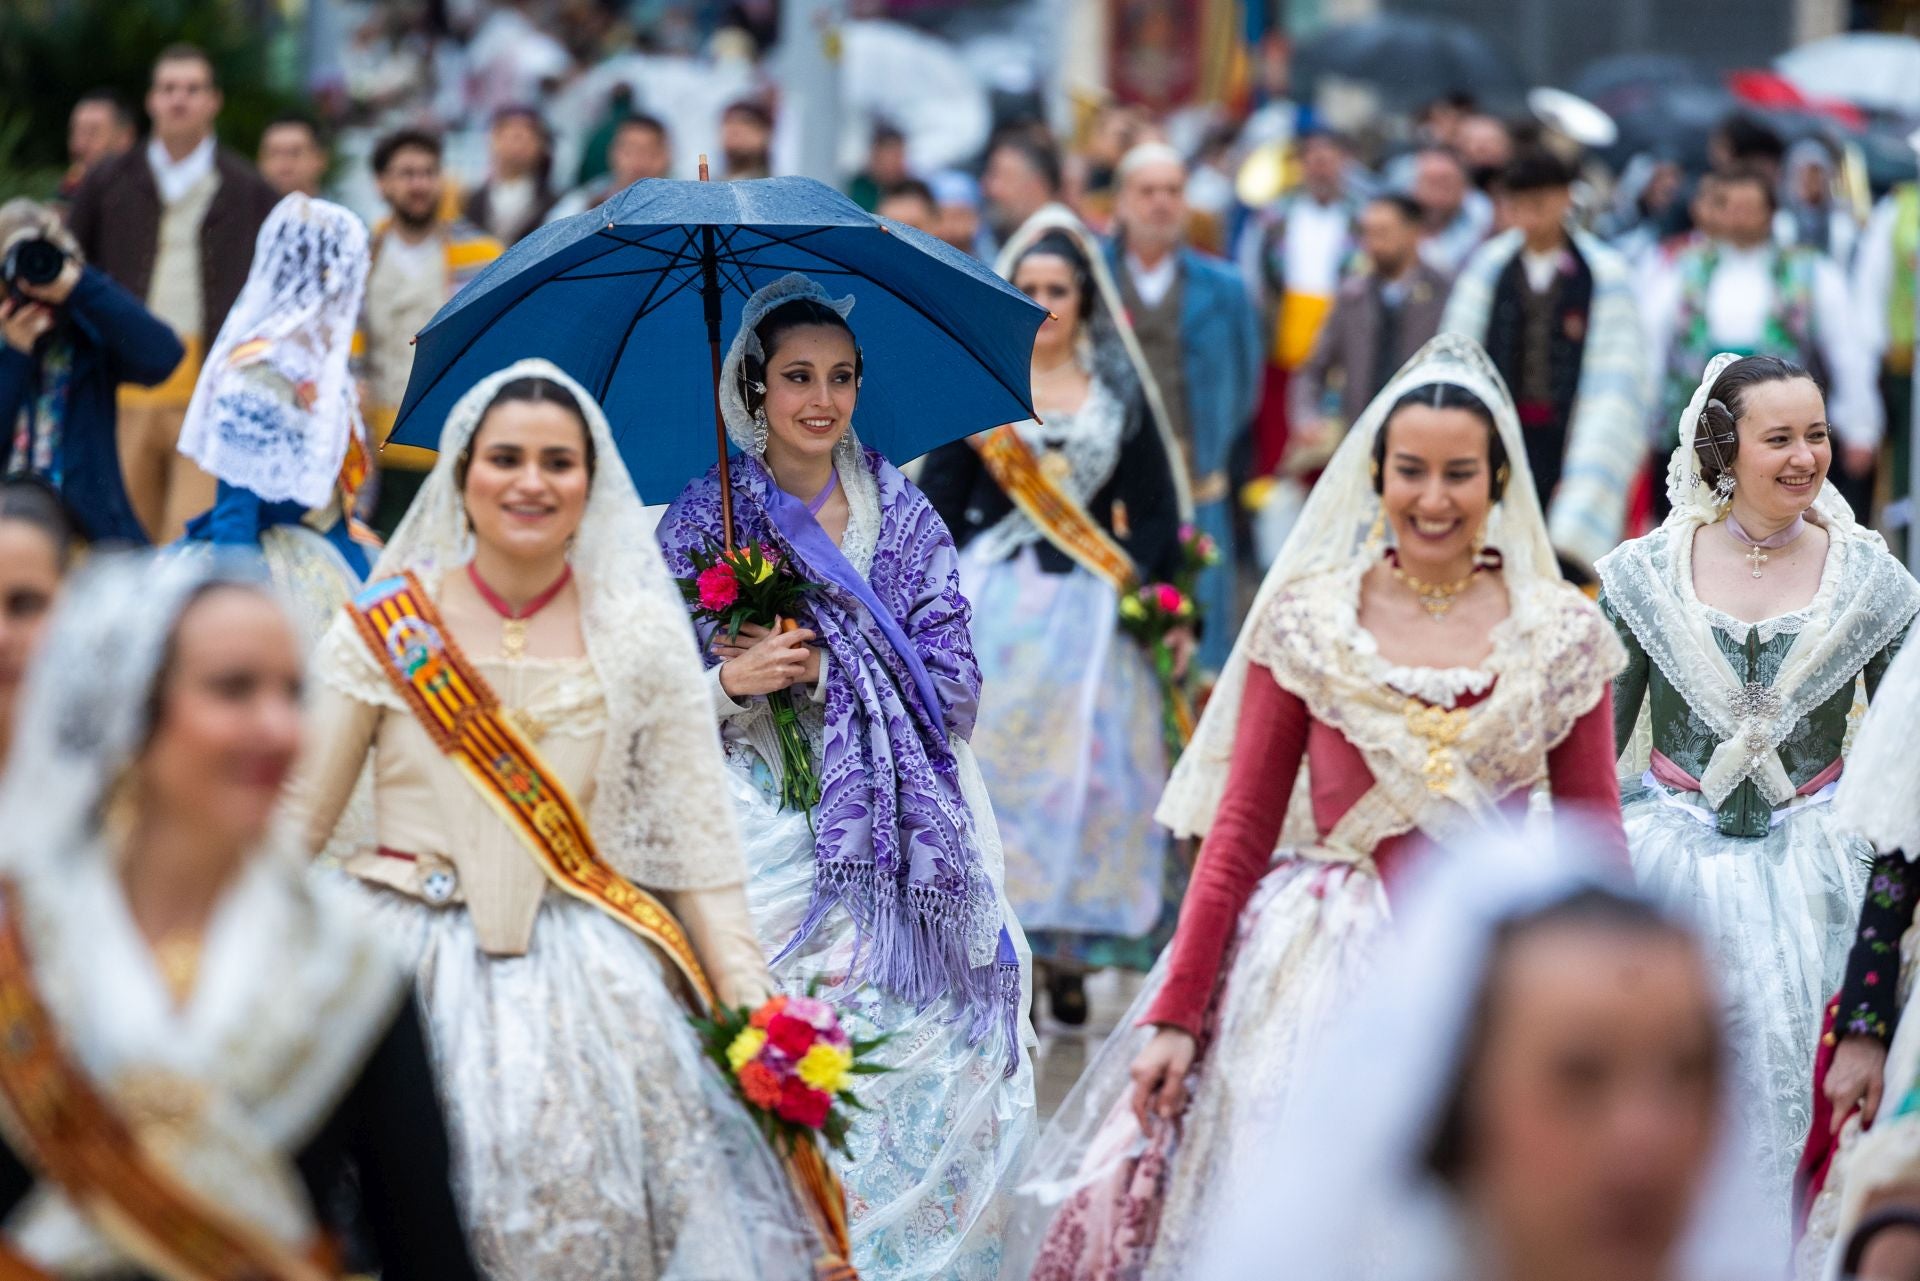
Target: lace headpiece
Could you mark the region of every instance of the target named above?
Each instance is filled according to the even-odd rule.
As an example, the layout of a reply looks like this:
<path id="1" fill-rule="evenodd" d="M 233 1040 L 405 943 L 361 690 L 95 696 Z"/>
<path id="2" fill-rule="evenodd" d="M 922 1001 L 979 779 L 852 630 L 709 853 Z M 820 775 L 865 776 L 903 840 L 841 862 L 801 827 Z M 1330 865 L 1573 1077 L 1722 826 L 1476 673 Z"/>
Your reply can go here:
<path id="1" fill-rule="evenodd" d="M 1742 358 L 1738 354 L 1722 352 L 1711 359 L 1677 426 L 1678 443 L 1669 460 L 1666 484 L 1671 510 L 1665 524 L 1672 525 L 1694 522 L 1710 524 L 1724 517 L 1726 494 L 1705 483 L 1697 443 L 1712 422 L 1707 413 L 1711 389 L 1726 368 Z M 1829 481 L 1825 480 L 1811 508 L 1827 528 L 1855 529 L 1857 521 L 1850 506 Z M 1723 469 L 1730 469 L 1737 442 L 1737 427 L 1734 437 L 1719 436 L 1709 443 L 1709 451 L 1721 456 Z"/>
<path id="2" fill-rule="evenodd" d="M 365 436 L 349 359 L 369 269 L 368 233 L 360 220 L 343 206 L 293 193 L 277 204 L 261 229 L 246 284 L 210 349 L 181 430 L 179 450 L 212 474 L 272 502 L 296 501 L 309 508 L 321 508 L 330 500 L 350 438 Z"/>
<path id="3" fill-rule="evenodd" d="M 755 292 L 744 306 L 736 334 L 723 363 L 720 380 L 721 407 L 730 442 L 744 453 L 754 452 L 754 417 L 745 400 L 745 361 L 751 356 L 763 369 L 767 353 L 763 350 L 756 330 L 765 317 L 782 305 L 802 299 L 820 303 L 846 320 L 856 304 L 853 295 L 834 300 L 819 283 L 801 273 L 790 273 Z M 765 386 L 756 387 L 756 394 L 764 394 Z M 848 438 L 853 440 L 853 428 L 849 424 Z"/>

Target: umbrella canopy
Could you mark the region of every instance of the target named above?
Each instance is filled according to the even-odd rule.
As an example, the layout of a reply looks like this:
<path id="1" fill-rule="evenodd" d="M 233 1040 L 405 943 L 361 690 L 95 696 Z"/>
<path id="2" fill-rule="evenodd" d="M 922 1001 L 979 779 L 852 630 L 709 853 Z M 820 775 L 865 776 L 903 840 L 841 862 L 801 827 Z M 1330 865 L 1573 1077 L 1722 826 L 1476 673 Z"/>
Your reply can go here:
<path id="1" fill-rule="evenodd" d="M 644 501 L 665 502 L 716 462 L 714 349 L 731 341 L 743 303 L 755 290 L 790 272 L 802 272 L 859 302 L 850 319 L 864 354 L 864 378 L 854 423 L 864 442 L 900 462 L 967 434 L 1031 417 L 1030 360 L 1034 334 L 1048 314 L 980 263 L 917 231 L 866 213 L 844 197 L 810 178 L 777 178 L 733 183 L 642 180 L 596 209 L 542 228 L 509 250 L 449 302 L 418 335 L 415 363 L 393 436 L 400 443 L 433 447 L 453 402 L 479 379 L 523 357 L 546 356 L 576 378 L 600 399 Z"/>
<path id="2" fill-rule="evenodd" d="M 1633 53 L 1607 56 L 1590 62 L 1583 67 L 1569 87 L 1572 92 L 1614 115 L 1643 106 L 1661 90 L 1680 85 L 1711 86 L 1714 78 L 1695 60 L 1683 55 L 1660 53 Z"/>
<path id="3" fill-rule="evenodd" d="M 1458 22 L 1407 15 L 1390 14 L 1326 29 L 1301 43 L 1295 52 L 1294 69 L 1308 80 L 1325 73 L 1370 83 L 1393 106 L 1416 106 L 1454 92 L 1466 92 L 1482 99 L 1514 99 L 1527 87 L 1511 61 L 1474 28 Z"/>
<path id="4" fill-rule="evenodd" d="M 1816 41 L 1792 50 L 1775 60 L 1775 69 L 1808 96 L 1841 100 L 1867 109 L 1920 118 L 1920 41 L 1908 36 L 1873 32 L 1853 32 Z"/>

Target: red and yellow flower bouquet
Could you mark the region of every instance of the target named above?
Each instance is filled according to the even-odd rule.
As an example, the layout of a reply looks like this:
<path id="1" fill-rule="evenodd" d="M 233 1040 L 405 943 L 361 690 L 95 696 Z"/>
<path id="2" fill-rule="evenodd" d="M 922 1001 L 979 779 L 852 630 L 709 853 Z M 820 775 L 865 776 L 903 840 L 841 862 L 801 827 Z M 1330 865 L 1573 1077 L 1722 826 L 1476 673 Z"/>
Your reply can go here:
<path id="1" fill-rule="evenodd" d="M 835 1277 L 853 1277 L 845 1263 L 850 1249 L 844 1191 L 823 1157 L 822 1144 L 849 1158 L 846 1141 L 850 1112 L 863 1108 L 851 1092 L 853 1078 L 886 1070 L 862 1059 L 886 1039 L 857 1040 L 846 1031 L 832 1005 L 814 996 L 780 996 L 751 1011 L 744 1007 L 717 1009 L 710 1018 L 694 1020 L 710 1058 L 720 1066 L 773 1147 L 785 1158 L 822 1238 L 837 1255 Z"/>

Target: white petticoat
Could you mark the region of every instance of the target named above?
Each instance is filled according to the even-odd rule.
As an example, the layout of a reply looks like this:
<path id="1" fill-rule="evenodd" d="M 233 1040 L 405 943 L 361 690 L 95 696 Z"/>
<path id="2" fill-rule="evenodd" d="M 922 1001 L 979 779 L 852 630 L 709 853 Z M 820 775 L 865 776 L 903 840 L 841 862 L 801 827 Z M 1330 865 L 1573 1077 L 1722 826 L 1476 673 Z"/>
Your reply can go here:
<path id="1" fill-rule="evenodd" d="M 1623 817 L 1636 878 L 1661 904 L 1695 922 L 1719 965 L 1738 1080 L 1734 1096 L 1765 1180 L 1767 1224 L 1786 1253 L 1793 1176 L 1811 1126 L 1813 1066 L 1825 1003 L 1840 987 L 1860 908 L 1870 849 L 1843 831 L 1830 804 L 1796 805 L 1761 838 L 1726 837 L 1683 806 L 1705 808 L 1702 797 L 1644 786 L 1623 790 Z"/>
<path id="2" fill-rule="evenodd" d="M 1192 1096 L 1170 1166 L 1156 1240 L 1143 1281 L 1176 1281 L 1186 1275 L 1203 1232 L 1244 1178 L 1264 1176 L 1259 1139 L 1274 1132 L 1295 1094 L 1291 1088 L 1320 1042 L 1337 1005 L 1356 991 L 1367 975 L 1390 916 L 1383 886 L 1372 868 L 1283 856 L 1264 877 L 1241 917 L 1213 1038 L 1188 1081 Z M 1057 1209 L 1079 1189 L 1112 1180 L 1115 1168 L 1146 1145 L 1130 1107 L 1132 1061 L 1154 1031 L 1139 1025 L 1158 995 L 1167 971 L 1164 955 L 1115 1031 L 1104 1043 L 1041 1136 L 1035 1159 L 1021 1183 L 1016 1220 L 1009 1234 L 1009 1257 L 1026 1277 Z"/>
<path id="3" fill-rule="evenodd" d="M 390 891 L 362 885 L 381 921 L 417 961 L 417 983 L 450 1132 L 459 1197 L 478 1264 L 494 1281 L 808 1281 L 814 1245 L 776 1156 L 706 1057 L 650 946 L 596 908 L 552 893 L 544 898 L 525 957 L 486 956 L 464 907 L 435 908 Z"/>
<path id="4" fill-rule="evenodd" d="M 1011 1184 L 1026 1159 L 1035 1124 L 1034 1077 L 1024 1034 L 1014 1075 L 1006 1075 L 1009 1052 L 998 1018 L 992 1034 L 975 1046 L 967 1042 L 972 1019 L 946 999 L 922 1011 L 865 983 L 848 991 L 824 985 L 819 995 L 835 1004 L 856 1037 L 891 1036 L 869 1059 L 889 1069 L 883 1075 L 855 1077 L 854 1093 L 866 1110 L 852 1113 L 851 1162 L 839 1162 L 849 1201 L 853 1263 L 865 1281 L 994 1281 L 1002 1276 L 1002 1242 Z M 814 871 L 814 836 L 803 813 L 780 810 L 770 797 L 771 777 L 747 752 L 729 752 L 728 778 L 743 837 L 750 877 L 748 895 L 757 933 L 770 958 L 791 941 L 811 902 Z M 829 986 L 847 975 L 853 958 L 855 926 L 844 908 L 835 908 L 798 951 L 775 966 L 775 978 L 790 993 L 801 994 L 816 977 Z M 1011 927 L 1024 970 L 1031 964 L 1017 926 Z M 1001 869 L 988 867 L 998 889 Z"/>

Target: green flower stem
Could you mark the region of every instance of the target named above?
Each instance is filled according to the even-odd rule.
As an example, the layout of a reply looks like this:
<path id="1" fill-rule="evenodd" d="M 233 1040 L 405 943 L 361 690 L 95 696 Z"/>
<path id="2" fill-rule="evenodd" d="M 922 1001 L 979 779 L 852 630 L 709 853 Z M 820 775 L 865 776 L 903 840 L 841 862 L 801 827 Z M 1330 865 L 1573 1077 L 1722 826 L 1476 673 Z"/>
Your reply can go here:
<path id="1" fill-rule="evenodd" d="M 790 691 L 782 690 L 769 695 L 782 761 L 781 802 L 783 808 L 809 813 L 819 803 L 821 788 L 810 744 L 803 728 Z"/>

